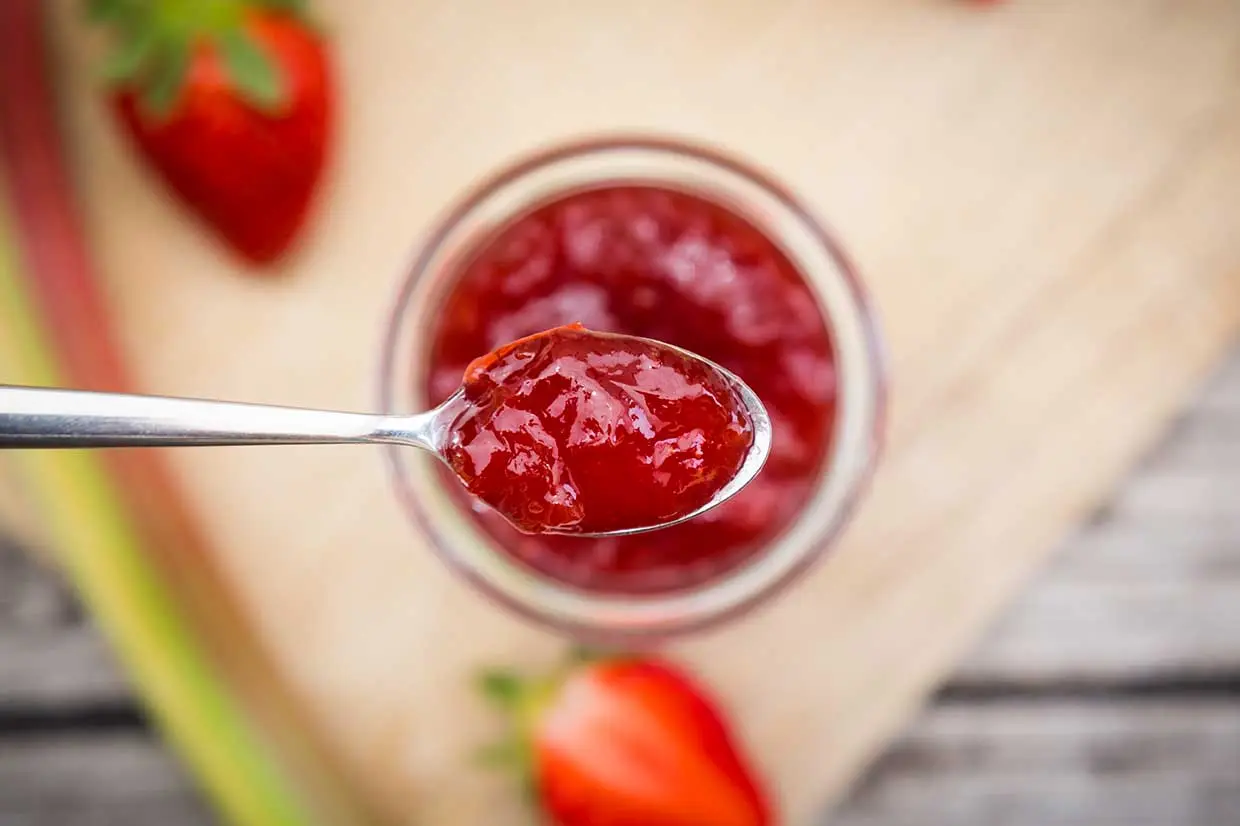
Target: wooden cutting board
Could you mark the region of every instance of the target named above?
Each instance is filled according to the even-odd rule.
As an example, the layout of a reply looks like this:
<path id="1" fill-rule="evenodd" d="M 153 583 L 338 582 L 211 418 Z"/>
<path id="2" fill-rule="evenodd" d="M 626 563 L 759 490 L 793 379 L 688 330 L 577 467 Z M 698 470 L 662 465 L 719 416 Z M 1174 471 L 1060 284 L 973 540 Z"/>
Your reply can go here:
<path id="1" fill-rule="evenodd" d="M 726 697 L 794 823 L 805 823 L 856 774 L 1060 537 L 1100 499 L 1240 330 L 1240 6 L 1230 0 L 1094 0 L 1064 4 L 1013 1 L 990 10 L 947 0 L 627 0 L 453 0 L 318 0 L 336 42 L 344 87 L 340 150 L 309 239 L 276 279 L 247 278 L 129 155 L 92 93 L 88 44 L 66 0 L 58 8 L 67 118 L 88 225 L 131 359 L 150 391 L 365 409 L 374 403 L 380 329 L 398 279 L 431 221 L 479 176 L 537 146 L 602 130 L 660 130 L 721 144 L 782 176 L 837 230 L 867 279 L 887 330 L 895 385 L 888 452 L 872 493 L 836 554 L 777 603 L 739 624 L 677 647 Z M 485 663 L 550 661 L 562 644 L 491 607 L 450 575 L 411 534 L 388 491 L 378 452 L 355 448 L 185 451 L 172 458 L 210 528 L 254 630 L 370 793 L 403 822 L 448 826 L 523 822 L 512 790 L 465 765 L 495 723 L 464 687 L 471 670 Z"/>

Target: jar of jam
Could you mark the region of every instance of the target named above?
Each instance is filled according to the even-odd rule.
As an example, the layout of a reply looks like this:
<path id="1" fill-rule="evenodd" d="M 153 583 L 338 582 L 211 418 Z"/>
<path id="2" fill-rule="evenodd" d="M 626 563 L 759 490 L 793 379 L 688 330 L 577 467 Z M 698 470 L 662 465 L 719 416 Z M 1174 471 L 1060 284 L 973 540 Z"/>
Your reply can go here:
<path id="1" fill-rule="evenodd" d="M 735 616 L 778 591 L 823 554 L 840 530 L 872 471 L 881 439 L 884 399 L 883 358 L 877 330 L 857 277 L 839 247 L 797 200 L 759 171 L 705 148 L 652 139 L 612 139 L 576 144 L 547 151 L 498 174 L 459 204 L 430 234 L 398 296 L 384 348 L 382 408 L 396 414 L 429 409 L 455 391 L 469 362 L 502 344 L 567 323 L 661 340 L 710 358 L 738 374 L 762 399 L 773 421 L 773 447 L 766 467 L 736 498 L 682 525 L 646 534 L 603 538 L 526 535 L 468 496 L 445 468 L 423 453 L 393 448 L 388 453 L 397 492 L 415 527 L 445 560 L 491 597 L 533 619 L 582 639 L 618 643 L 679 633 Z"/>

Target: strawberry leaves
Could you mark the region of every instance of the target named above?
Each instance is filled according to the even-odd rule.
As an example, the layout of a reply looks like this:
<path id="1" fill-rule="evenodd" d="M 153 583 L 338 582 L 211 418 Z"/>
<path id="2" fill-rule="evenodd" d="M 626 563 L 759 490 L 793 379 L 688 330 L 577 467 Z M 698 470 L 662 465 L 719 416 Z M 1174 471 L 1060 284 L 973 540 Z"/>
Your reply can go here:
<path id="1" fill-rule="evenodd" d="M 532 741 L 533 731 L 545 705 L 554 697 L 557 686 L 551 683 L 530 681 L 508 670 L 488 670 L 478 677 L 478 688 L 483 697 L 504 714 L 511 724 L 511 730 L 501 739 L 482 748 L 475 753 L 475 762 L 481 767 L 505 771 L 515 775 L 530 802 L 537 801 L 537 789 Z"/>
<path id="2" fill-rule="evenodd" d="M 262 7 L 273 10 L 288 12 L 299 16 L 304 14 L 306 9 L 306 0 L 264 0 L 256 4 Z"/>
<path id="3" fill-rule="evenodd" d="M 152 49 L 153 54 L 145 69 L 149 74 L 142 95 L 143 103 L 148 110 L 158 116 L 166 116 L 174 107 L 188 71 L 190 56 L 188 44 L 166 41 L 161 46 Z"/>
<path id="4" fill-rule="evenodd" d="M 283 77 L 278 73 L 274 64 L 247 34 L 239 29 L 222 32 L 219 42 L 224 63 L 232 81 L 245 99 L 266 111 L 276 111 L 287 96 Z"/>
<path id="5" fill-rule="evenodd" d="M 257 110 L 268 113 L 280 110 L 289 96 L 288 84 L 276 63 L 245 30 L 246 16 L 255 9 L 265 9 L 300 17 L 305 11 L 305 0 L 83 0 L 87 20 L 110 27 L 115 35 L 113 49 L 101 67 L 101 75 L 110 85 L 137 90 L 146 113 L 162 120 L 170 116 L 178 103 L 195 50 L 205 48 L 217 50 L 230 83 L 242 99 Z"/>
<path id="6" fill-rule="evenodd" d="M 481 674 L 478 680 L 478 687 L 483 696 L 495 705 L 507 711 L 512 711 L 519 705 L 525 692 L 525 683 L 520 677 L 510 671 L 502 670 L 490 670 Z"/>
<path id="7" fill-rule="evenodd" d="M 85 7 L 86 16 L 89 21 L 99 23 L 105 22 L 110 23 L 120 21 L 133 16 L 142 4 L 139 0 L 86 0 Z"/>
<path id="8" fill-rule="evenodd" d="M 101 73 L 109 83 L 121 82 L 136 75 L 147 62 L 154 58 L 160 43 L 157 31 L 152 28 L 134 29 L 133 35 L 122 40 L 112 51 L 102 66 Z M 113 0 L 104 0 L 105 3 Z"/>

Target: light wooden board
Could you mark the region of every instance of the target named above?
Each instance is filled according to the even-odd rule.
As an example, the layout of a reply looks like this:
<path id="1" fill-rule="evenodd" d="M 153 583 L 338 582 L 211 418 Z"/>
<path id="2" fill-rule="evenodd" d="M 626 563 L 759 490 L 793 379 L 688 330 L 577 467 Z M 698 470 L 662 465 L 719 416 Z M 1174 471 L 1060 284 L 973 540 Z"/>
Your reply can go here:
<path id="1" fill-rule="evenodd" d="M 1240 521 L 1227 518 L 1240 507 L 1240 467 L 1227 458 L 1240 439 L 1226 434 L 1240 416 L 1240 354 L 1232 361 L 1108 505 L 1058 551 L 1055 559 L 956 671 L 948 685 L 833 813 L 830 826 L 953 824 L 991 826 L 996 820 L 1052 826 L 1148 823 L 1152 826 L 1217 826 L 1240 821 L 1240 770 L 1234 756 L 1240 748 L 1240 638 L 1214 623 L 1219 603 L 1187 598 L 1194 583 L 1240 599 Z M 0 752 L 0 822 L 53 822 L 60 826 L 118 822 L 194 823 L 203 806 L 157 744 L 123 721 L 133 701 L 99 640 L 50 571 L 0 544 Z M 1133 494 L 1169 478 L 1227 491 L 1223 497 L 1171 496 L 1133 508 Z M 1050 594 L 1076 622 L 1067 630 L 1063 611 L 1044 611 Z M 89 775 L 71 793 L 55 792 L 83 771 Z M 1148 617 L 1175 616 L 1177 621 L 1152 629 Z"/>
<path id="2" fill-rule="evenodd" d="M 309 405 L 369 407 L 384 307 L 421 231 L 476 176 L 546 142 L 607 128 L 667 130 L 724 144 L 788 179 L 839 232 L 865 274 L 889 332 L 895 388 L 889 453 L 866 506 L 835 555 L 775 606 L 741 624 L 679 647 L 731 704 L 794 823 L 840 793 L 1073 521 L 1099 499 L 1237 334 L 1240 307 L 1240 8 L 1229 0 L 1019 3 L 985 13 L 947 2 L 640 0 L 629 2 L 319 2 L 338 44 L 344 84 L 341 148 L 313 235 L 278 282 L 247 279 L 166 199 L 117 138 L 89 87 L 89 52 L 61 2 L 66 111 L 86 216 L 130 356 L 150 390 Z M 483 603 L 413 540 L 388 493 L 378 455 L 363 449 L 182 452 L 173 459 L 219 546 L 223 564 L 278 667 L 394 822 L 456 824 L 519 822 L 518 806 L 500 783 L 463 767 L 493 723 L 462 686 L 480 663 L 548 661 L 560 644 Z"/>
<path id="3" fill-rule="evenodd" d="M 32 549 L 39 549 L 43 547 L 40 537 L 40 526 L 19 475 L 11 463 L 0 460 L 0 523 L 8 534 L 22 538 L 24 545 Z"/>

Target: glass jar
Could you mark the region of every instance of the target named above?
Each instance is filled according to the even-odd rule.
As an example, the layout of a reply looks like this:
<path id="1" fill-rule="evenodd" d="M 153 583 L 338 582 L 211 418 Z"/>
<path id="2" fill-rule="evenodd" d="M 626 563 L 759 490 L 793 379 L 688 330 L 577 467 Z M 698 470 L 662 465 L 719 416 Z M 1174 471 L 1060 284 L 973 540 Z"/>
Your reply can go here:
<path id="1" fill-rule="evenodd" d="M 406 414 L 430 408 L 425 390 L 433 322 L 461 269 L 462 260 L 496 232 L 543 203 L 573 192 L 617 185 L 646 185 L 682 191 L 717 203 L 748 220 L 781 248 L 812 288 L 829 332 L 835 356 L 837 397 L 830 447 L 818 485 L 798 517 L 778 538 L 717 579 L 683 590 L 649 594 L 615 594 L 577 588 L 536 572 L 508 555 L 480 528 L 449 491 L 433 457 L 422 452 L 394 447 L 387 452 L 395 491 L 419 536 L 484 594 L 523 615 L 585 642 L 623 644 L 660 639 L 735 617 L 777 592 L 822 556 L 842 528 L 871 475 L 881 443 L 885 388 L 884 356 L 875 322 L 856 274 L 836 242 L 793 196 L 760 172 L 711 150 L 666 140 L 616 138 L 562 146 L 530 157 L 481 184 L 437 224 L 422 246 L 393 306 L 382 357 L 381 406 L 389 414 Z"/>

